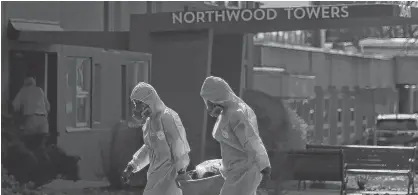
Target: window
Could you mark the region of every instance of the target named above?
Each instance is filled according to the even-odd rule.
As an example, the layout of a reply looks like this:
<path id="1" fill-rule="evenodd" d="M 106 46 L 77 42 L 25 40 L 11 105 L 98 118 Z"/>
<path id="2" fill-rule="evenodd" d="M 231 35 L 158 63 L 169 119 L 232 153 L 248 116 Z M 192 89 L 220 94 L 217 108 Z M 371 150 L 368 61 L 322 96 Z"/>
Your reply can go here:
<path id="1" fill-rule="evenodd" d="M 227 8 L 236 9 L 240 9 L 240 1 L 226 1 L 225 5 L 226 5 Z"/>
<path id="2" fill-rule="evenodd" d="M 205 4 L 210 5 L 217 6 L 217 2 L 215 1 L 204 1 Z"/>
<path id="3" fill-rule="evenodd" d="M 381 130 L 391 130 L 395 131 L 400 130 L 418 130 L 417 121 L 416 119 L 379 119 L 381 120 L 377 120 L 376 129 Z"/>
<path id="4" fill-rule="evenodd" d="M 261 2 L 254 2 L 254 7 L 256 8 L 260 8 L 262 4 Z"/>
<path id="5" fill-rule="evenodd" d="M 76 57 L 67 57 L 69 62 L 68 67 L 66 79 L 67 79 L 67 95 L 66 110 L 68 118 L 67 125 L 68 127 L 83 128 L 91 128 L 92 114 L 91 102 L 92 98 L 92 84 L 91 86 L 92 72 L 91 70 L 92 66 L 92 58 Z"/>

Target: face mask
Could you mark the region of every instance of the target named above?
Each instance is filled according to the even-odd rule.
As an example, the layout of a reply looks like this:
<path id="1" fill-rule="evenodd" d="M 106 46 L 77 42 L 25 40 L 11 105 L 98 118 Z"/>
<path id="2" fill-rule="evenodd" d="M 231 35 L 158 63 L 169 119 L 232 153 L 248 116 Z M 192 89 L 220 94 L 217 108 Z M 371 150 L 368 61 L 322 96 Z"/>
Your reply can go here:
<path id="1" fill-rule="evenodd" d="M 224 107 L 218 104 L 213 103 L 209 101 L 206 101 L 206 107 L 209 115 L 213 117 L 218 117 L 222 112 L 224 108 Z"/>
<path id="2" fill-rule="evenodd" d="M 146 120 L 151 114 L 151 109 L 148 105 L 141 101 L 137 100 L 132 100 L 132 103 L 134 107 L 133 112 L 133 116 L 132 114 L 133 119 L 134 119 L 141 124 L 144 124 Z"/>

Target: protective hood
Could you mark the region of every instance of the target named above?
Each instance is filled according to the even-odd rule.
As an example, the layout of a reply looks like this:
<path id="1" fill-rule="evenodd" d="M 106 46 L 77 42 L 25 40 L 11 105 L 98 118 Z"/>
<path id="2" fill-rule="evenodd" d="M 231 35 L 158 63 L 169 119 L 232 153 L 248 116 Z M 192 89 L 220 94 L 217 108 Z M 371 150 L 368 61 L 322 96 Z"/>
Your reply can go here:
<path id="1" fill-rule="evenodd" d="M 36 86 L 36 81 L 33 77 L 29 77 L 25 79 L 24 82 L 24 86 Z"/>
<path id="2" fill-rule="evenodd" d="M 210 101 L 217 104 L 221 104 L 221 105 L 226 102 L 231 101 L 237 98 L 237 97 L 227 82 L 221 78 L 212 76 L 208 76 L 205 80 L 202 86 L 200 94 L 204 101 Z"/>
<path id="3" fill-rule="evenodd" d="M 138 100 L 143 102 L 149 106 L 150 106 L 152 113 L 153 114 L 164 111 L 166 107 L 165 105 L 158 95 L 156 91 L 150 84 L 142 82 L 141 82 L 136 85 L 132 91 L 131 96 L 130 95 L 131 100 Z"/>

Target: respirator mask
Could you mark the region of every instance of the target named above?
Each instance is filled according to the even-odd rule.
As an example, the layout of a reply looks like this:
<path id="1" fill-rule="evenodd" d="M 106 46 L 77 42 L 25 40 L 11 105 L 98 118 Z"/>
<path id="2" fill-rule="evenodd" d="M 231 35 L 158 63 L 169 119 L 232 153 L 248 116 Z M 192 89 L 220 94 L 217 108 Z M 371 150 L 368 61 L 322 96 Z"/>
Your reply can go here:
<path id="1" fill-rule="evenodd" d="M 131 100 L 133 105 L 132 118 L 141 124 L 143 124 L 146 122 L 147 118 L 151 116 L 151 110 L 150 106 L 139 100 L 132 99 L 134 100 Z"/>
<path id="2" fill-rule="evenodd" d="M 221 114 L 224 109 L 224 107 L 222 105 L 213 103 L 214 102 L 206 101 L 205 100 L 206 107 L 209 115 L 213 117 L 217 117 Z"/>

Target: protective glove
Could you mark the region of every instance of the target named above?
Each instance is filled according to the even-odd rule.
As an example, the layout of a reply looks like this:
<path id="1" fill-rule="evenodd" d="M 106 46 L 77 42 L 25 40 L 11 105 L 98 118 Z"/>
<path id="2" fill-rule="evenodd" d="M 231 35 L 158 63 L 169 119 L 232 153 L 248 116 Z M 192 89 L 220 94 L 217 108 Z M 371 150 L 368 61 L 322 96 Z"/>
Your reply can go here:
<path id="1" fill-rule="evenodd" d="M 183 168 L 181 169 L 177 172 L 179 176 L 180 175 L 187 173 L 186 172 L 186 168 Z"/>
<path id="2" fill-rule="evenodd" d="M 267 167 L 265 168 L 261 171 L 262 177 L 262 179 L 259 186 L 261 188 L 265 188 L 266 186 L 267 181 L 271 180 L 270 179 L 271 169 L 271 167 Z"/>
<path id="3" fill-rule="evenodd" d="M 121 178 L 122 183 L 125 184 L 129 184 L 130 180 L 130 176 L 131 177 L 133 173 L 134 167 L 132 164 L 128 164 L 124 171 L 123 172 Z"/>

